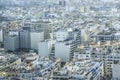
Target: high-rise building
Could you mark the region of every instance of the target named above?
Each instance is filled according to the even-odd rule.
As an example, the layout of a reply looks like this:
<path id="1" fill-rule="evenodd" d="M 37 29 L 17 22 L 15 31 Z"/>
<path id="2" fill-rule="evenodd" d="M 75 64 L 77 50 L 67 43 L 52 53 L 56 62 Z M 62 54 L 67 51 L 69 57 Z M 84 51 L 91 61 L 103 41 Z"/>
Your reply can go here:
<path id="1" fill-rule="evenodd" d="M 52 31 L 52 27 L 50 23 L 48 22 L 41 22 L 39 26 L 39 30 L 43 31 L 44 33 L 44 37 L 45 39 L 49 39 L 50 38 L 50 34 Z"/>
<path id="2" fill-rule="evenodd" d="M 3 42 L 3 32 L 1 28 L 0 31 L 0 42 Z"/>
<path id="3" fill-rule="evenodd" d="M 80 45 L 81 41 L 81 33 L 79 29 L 74 29 L 76 30 L 71 31 L 73 30 L 67 31 L 65 30 L 56 32 L 56 36 L 55 49 L 55 57 L 59 58 L 58 57 L 62 60 L 60 61 L 66 62 L 67 61 L 71 61 L 73 58 L 74 52 L 79 45 Z"/>
<path id="4" fill-rule="evenodd" d="M 44 32 L 32 31 L 30 33 L 30 39 L 31 49 L 38 49 L 38 43 L 43 40 L 44 40 Z"/>
<path id="5" fill-rule="evenodd" d="M 25 21 L 27 22 L 23 22 L 22 27 L 23 25 L 22 29 L 25 30 L 29 31 L 33 30 L 37 31 L 35 30 L 39 31 L 37 30 L 44 32 L 44 37 L 45 39 L 49 39 L 50 38 L 50 34 L 52 31 L 52 25 L 50 21 L 40 21 L 36 22 L 30 21 Z"/>
<path id="6" fill-rule="evenodd" d="M 20 48 L 23 49 L 30 49 L 30 32 L 26 30 L 23 30 L 19 32 L 20 45 Z"/>
<path id="7" fill-rule="evenodd" d="M 4 47 L 5 51 L 14 51 L 18 49 L 19 47 L 19 37 L 16 35 L 7 35 L 9 36 L 5 36 L 4 41 Z"/>
<path id="8" fill-rule="evenodd" d="M 40 56 L 44 56 L 49 57 L 49 56 L 51 52 L 52 45 L 51 41 L 47 40 L 42 40 L 44 41 L 40 41 L 38 45 L 38 53 Z"/>
<path id="9" fill-rule="evenodd" d="M 112 80 L 119 80 L 120 78 L 120 74 L 119 76 L 120 72 L 120 63 L 116 64 L 113 64 L 112 67 Z"/>
<path id="10" fill-rule="evenodd" d="M 66 62 L 71 60 L 71 55 L 72 57 L 71 53 L 72 54 L 71 52 L 73 52 L 72 49 L 71 44 L 70 44 L 66 42 L 56 42 L 55 45 L 55 56 L 56 58 L 60 58 L 62 62 Z"/>

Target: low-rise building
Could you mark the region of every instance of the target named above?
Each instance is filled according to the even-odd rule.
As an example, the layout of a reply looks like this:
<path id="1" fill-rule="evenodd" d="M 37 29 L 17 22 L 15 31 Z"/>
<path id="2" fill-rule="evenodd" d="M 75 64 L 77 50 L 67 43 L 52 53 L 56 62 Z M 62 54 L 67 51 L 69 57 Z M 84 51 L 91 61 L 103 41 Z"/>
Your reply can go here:
<path id="1" fill-rule="evenodd" d="M 5 75 L 0 74 L 2 75 L 2 76 L 9 80 L 11 80 L 13 78 L 23 80 L 49 80 L 51 75 L 54 70 L 58 70 L 62 67 L 60 67 L 61 63 L 60 64 L 60 59 L 54 59 L 54 61 L 53 61 L 46 57 L 40 57 L 34 53 L 30 53 L 32 54 L 25 54 L 23 57 L 23 59 L 20 64 L 14 62 L 14 64 L 8 66 L 11 66 L 8 68 L 4 68 L 4 70 L 3 70 L 5 74 Z"/>
<path id="2" fill-rule="evenodd" d="M 101 61 L 91 61 L 90 59 L 86 60 L 78 59 L 77 60 L 73 60 L 73 61 L 67 64 L 66 62 L 66 64 L 61 70 L 57 71 L 54 72 L 52 76 L 51 76 L 53 80 L 101 80 L 101 78 L 103 67 L 103 62 Z"/>

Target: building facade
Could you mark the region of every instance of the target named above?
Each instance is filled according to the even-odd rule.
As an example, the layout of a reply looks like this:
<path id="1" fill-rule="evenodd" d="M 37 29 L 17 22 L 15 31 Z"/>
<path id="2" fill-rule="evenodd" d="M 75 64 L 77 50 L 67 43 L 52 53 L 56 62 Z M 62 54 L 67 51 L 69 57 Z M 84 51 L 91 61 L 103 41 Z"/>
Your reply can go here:
<path id="1" fill-rule="evenodd" d="M 10 36 L 5 36 L 4 41 L 4 47 L 5 51 L 17 51 L 15 50 L 19 49 L 19 37 L 15 35 L 8 35 Z"/>
<path id="2" fill-rule="evenodd" d="M 30 32 L 26 30 L 23 30 L 19 32 L 20 45 L 20 48 L 23 49 L 30 49 Z"/>
<path id="3" fill-rule="evenodd" d="M 47 40 L 42 40 L 44 41 L 40 41 L 38 44 L 38 52 L 39 56 L 44 56 L 49 57 L 49 56 L 51 52 L 52 45 L 51 41 Z"/>
<path id="4" fill-rule="evenodd" d="M 40 32 L 34 31 L 35 32 L 31 31 L 30 34 L 30 39 L 31 49 L 38 49 L 38 43 L 43 40 L 44 40 L 44 32 Z"/>

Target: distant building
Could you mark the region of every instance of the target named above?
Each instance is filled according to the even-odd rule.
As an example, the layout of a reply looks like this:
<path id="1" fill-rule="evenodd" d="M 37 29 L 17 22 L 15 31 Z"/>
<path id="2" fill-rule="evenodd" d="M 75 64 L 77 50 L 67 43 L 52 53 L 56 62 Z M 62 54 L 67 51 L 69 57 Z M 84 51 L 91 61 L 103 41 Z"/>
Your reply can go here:
<path id="1" fill-rule="evenodd" d="M 46 21 L 38 23 L 38 26 L 40 26 L 36 29 L 40 29 L 39 30 L 44 32 L 44 37 L 45 39 L 49 39 L 50 38 L 50 34 L 52 31 L 52 27 L 49 21 L 47 21 L 49 22 Z"/>
<path id="2" fill-rule="evenodd" d="M 54 40 L 59 41 L 73 40 L 76 42 L 78 43 L 76 44 L 80 44 L 81 42 L 81 30 L 77 29 L 72 30 L 71 28 L 69 29 L 59 29 L 56 31 L 55 31 L 53 35 L 54 39 Z"/>
<path id="3" fill-rule="evenodd" d="M 45 41 L 40 41 L 38 44 L 38 52 L 39 56 L 44 56 L 49 57 L 49 55 L 51 52 L 52 45 L 51 41 L 47 40 L 43 40 Z"/>
<path id="4" fill-rule="evenodd" d="M 91 59 L 91 49 L 76 49 L 76 51 L 74 53 L 74 59 Z"/>
<path id="5" fill-rule="evenodd" d="M 22 30 L 30 31 L 33 30 L 38 30 L 44 32 L 44 37 L 45 39 L 49 39 L 50 38 L 50 34 L 52 31 L 52 27 L 50 22 L 48 21 L 42 21 L 44 20 L 40 21 L 36 22 L 37 21 L 33 22 L 35 21 L 31 21 L 27 20 L 29 21 L 23 22 L 22 27 L 23 25 Z"/>
<path id="6" fill-rule="evenodd" d="M 112 67 L 112 80 L 120 80 L 120 64 L 119 63 L 117 64 L 113 64 Z"/>
<path id="7" fill-rule="evenodd" d="M 9 36 L 5 36 L 4 41 L 4 47 L 5 51 L 14 51 L 18 49 L 19 47 L 19 37 L 15 35 L 7 35 Z"/>
<path id="8" fill-rule="evenodd" d="M 66 1 L 64 0 L 59 0 L 59 5 L 62 6 L 66 6 Z"/>
<path id="9" fill-rule="evenodd" d="M 20 48 L 23 49 L 30 49 L 30 32 L 26 30 L 22 30 L 19 32 L 20 42 Z"/>
<path id="10" fill-rule="evenodd" d="M 19 31 L 9 31 L 9 34 L 7 35 L 19 35 Z"/>
<path id="11" fill-rule="evenodd" d="M 71 59 L 73 50 L 72 49 L 71 44 L 68 43 L 67 45 L 67 42 L 56 42 L 55 45 L 55 56 L 56 58 L 60 58 L 62 62 L 66 62 L 71 60 L 69 59 Z"/>
<path id="12" fill-rule="evenodd" d="M 105 66 L 106 74 L 111 78 L 113 74 L 111 73 L 113 73 L 112 70 L 112 69 L 116 67 L 117 66 L 112 66 L 115 64 L 119 64 L 120 60 L 120 54 L 116 53 L 113 53 L 109 55 L 106 55 L 105 61 L 106 59 L 105 64 Z M 115 77 L 115 72 L 114 75 Z M 113 71 L 114 71 L 114 70 L 113 69 Z M 116 76 L 117 76 L 117 75 L 116 74 Z"/>
<path id="13" fill-rule="evenodd" d="M 30 33 L 30 39 L 31 49 L 38 49 L 38 43 L 43 40 L 44 40 L 44 32 L 32 31 Z"/>
<path id="14" fill-rule="evenodd" d="M 103 42 L 110 41 L 119 40 L 120 38 L 120 33 L 113 33 L 115 34 L 109 33 L 111 34 L 98 34 L 96 37 L 96 41 L 99 42 Z"/>
<path id="15" fill-rule="evenodd" d="M 59 30 L 55 32 L 55 37 L 56 41 L 66 41 L 64 40 L 68 39 L 69 35 L 69 32 L 65 30 Z"/>
<path id="16" fill-rule="evenodd" d="M 80 30 L 76 29 L 75 30 L 68 32 L 65 30 L 56 32 L 56 36 L 55 49 L 55 57 L 58 58 L 58 56 L 61 60 L 61 61 L 65 62 L 70 61 L 73 59 L 74 52 L 79 45 L 80 45 L 81 41 L 81 35 Z"/>
<path id="17" fill-rule="evenodd" d="M 3 31 L 4 30 L 0 29 L 0 42 L 3 42 Z"/>
<path id="18" fill-rule="evenodd" d="M 107 75 L 107 77 L 111 78 L 111 80 L 113 75 L 115 75 L 115 73 L 112 71 L 116 69 L 113 69 L 115 67 L 113 66 L 115 64 L 118 65 L 120 61 L 120 55 L 117 50 L 117 52 L 114 51 L 115 53 L 109 52 L 109 50 L 106 50 L 106 49 L 99 49 L 99 50 L 94 50 L 91 52 L 91 58 L 92 58 L 92 60 L 96 60 L 97 59 L 97 60 L 102 60 L 104 62 L 104 74 Z M 112 49 L 113 50 L 113 49 Z M 119 70 L 119 69 L 118 69 Z M 114 74 L 113 73 L 114 73 Z M 117 73 L 116 73 L 117 74 Z M 119 74 L 119 73 L 118 73 Z"/>
<path id="19" fill-rule="evenodd" d="M 78 59 L 77 61 L 73 61 L 69 63 L 66 64 L 62 69 L 58 71 L 54 71 L 52 76 L 51 76 L 53 80 L 101 80 L 102 79 L 101 76 L 103 68 L 103 62 L 102 61 L 98 61 L 84 60 L 80 60 Z"/>
<path id="20" fill-rule="evenodd" d="M 85 29 L 81 29 L 81 41 L 83 44 L 87 42 L 88 40 L 89 42 L 89 38 L 87 33 Z"/>

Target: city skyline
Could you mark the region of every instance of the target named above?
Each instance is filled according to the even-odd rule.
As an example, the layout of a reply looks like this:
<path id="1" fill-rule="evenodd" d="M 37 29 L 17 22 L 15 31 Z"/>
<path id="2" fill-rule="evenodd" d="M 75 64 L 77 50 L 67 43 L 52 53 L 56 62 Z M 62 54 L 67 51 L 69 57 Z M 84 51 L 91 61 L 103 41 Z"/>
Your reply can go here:
<path id="1" fill-rule="evenodd" d="M 120 0 L 0 0 L 0 80 L 120 80 L 120 40 Z"/>

